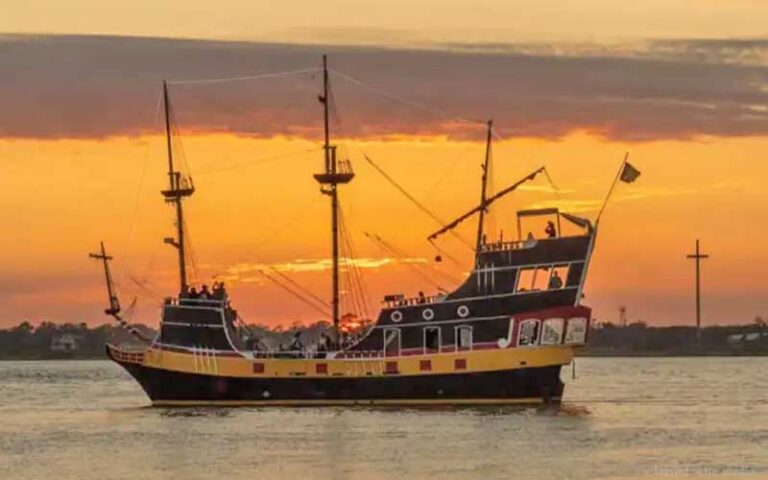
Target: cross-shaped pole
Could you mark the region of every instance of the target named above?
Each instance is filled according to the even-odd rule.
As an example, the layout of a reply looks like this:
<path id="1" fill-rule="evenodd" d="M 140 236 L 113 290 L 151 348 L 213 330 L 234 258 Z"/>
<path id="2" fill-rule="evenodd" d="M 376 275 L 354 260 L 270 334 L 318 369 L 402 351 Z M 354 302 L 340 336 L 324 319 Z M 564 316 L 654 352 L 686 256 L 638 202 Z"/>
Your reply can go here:
<path id="1" fill-rule="evenodd" d="M 700 243 L 698 238 L 696 241 L 696 249 L 694 254 L 687 255 L 687 259 L 695 259 L 696 271 L 696 329 L 697 347 L 701 349 L 701 303 L 700 280 L 700 260 L 709 258 L 709 255 L 700 253 Z"/>

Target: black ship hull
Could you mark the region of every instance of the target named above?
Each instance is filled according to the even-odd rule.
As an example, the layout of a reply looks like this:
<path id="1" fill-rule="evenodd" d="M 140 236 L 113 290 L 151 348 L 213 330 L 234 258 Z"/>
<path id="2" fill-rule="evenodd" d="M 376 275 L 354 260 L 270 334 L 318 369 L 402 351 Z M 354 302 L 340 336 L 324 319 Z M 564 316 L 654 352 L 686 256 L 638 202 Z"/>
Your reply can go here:
<path id="1" fill-rule="evenodd" d="M 233 406 L 284 405 L 288 406 L 309 405 L 464 405 L 543 404 L 559 404 L 565 387 L 560 379 L 560 365 L 485 372 L 470 372 L 447 374 L 382 376 L 347 378 L 249 378 L 199 374 L 160 369 L 118 361 L 138 382 L 155 406 Z"/>

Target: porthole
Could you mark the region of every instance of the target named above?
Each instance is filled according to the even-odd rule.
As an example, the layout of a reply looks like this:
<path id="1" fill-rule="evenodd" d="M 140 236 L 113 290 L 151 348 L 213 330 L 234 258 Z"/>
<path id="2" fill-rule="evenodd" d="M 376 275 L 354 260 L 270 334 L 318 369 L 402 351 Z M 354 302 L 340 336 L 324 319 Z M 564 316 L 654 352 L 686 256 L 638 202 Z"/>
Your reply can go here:
<path id="1" fill-rule="evenodd" d="M 399 323 L 403 319 L 403 315 L 401 311 L 397 310 L 391 313 L 390 317 L 391 321 L 395 323 Z"/>
<path id="2" fill-rule="evenodd" d="M 457 308 L 457 315 L 461 318 L 466 318 L 469 314 L 470 313 L 469 309 L 466 305 L 462 305 Z"/>
<path id="3" fill-rule="evenodd" d="M 428 308 L 422 311 L 422 315 L 423 319 L 429 321 L 433 319 L 434 317 L 434 311 L 430 308 Z"/>

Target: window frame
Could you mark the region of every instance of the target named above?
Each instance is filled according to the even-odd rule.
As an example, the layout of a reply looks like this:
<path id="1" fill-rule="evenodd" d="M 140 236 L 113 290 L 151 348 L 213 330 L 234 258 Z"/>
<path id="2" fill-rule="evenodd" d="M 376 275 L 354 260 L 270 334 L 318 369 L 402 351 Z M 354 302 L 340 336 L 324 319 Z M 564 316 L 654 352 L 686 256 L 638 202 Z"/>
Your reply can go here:
<path id="1" fill-rule="evenodd" d="M 402 351 L 402 333 L 400 328 L 396 327 L 388 327 L 383 329 L 382 350 L 383 356 L 387 357 L 391 356 L 396 357 L 400 356 Z M 388 334 L 391 332 L 395 332 L 397 336 L 397 348 L 396 346 L 397 353 L 394 355 L 389 355 L 388 350 L 389 343 L 387 342 Z"/>
<path id="2" fill-rule="evenodd" d="M 518 324 L 517 331 L 517 347 L 534 347 L 539 346 L 540 341 L 541 337 L 541 319 L 529 318 L 528 319 L 520 320 Z M 533 339 L 530 343 L 522 344 L 522 332 L 523 326 L 532 322 L 535 326 L 535 334 Z"/>
<path id="3" fill-rule="evenodd" d="M 442 329 L 438 326 L 427 326 L 422 328 L 422 350 L 424 354 L 436 353 L 440 353 L 442 350 Z M 437 332 L 437 349 L 427 348 L 427 332 L 431 330 Z"/>
<path id="4" fill-rule="evenodd" d="M 456 352 L 463 351 L 469 351 L 473 350 L 474 336 L 473 331 L 473 327 L 470 325 L 459 325 L 454 327 L 454 348 Z M 465 330 L 469 332 L 469 347 L 460 347 L 461 330 Z"/>

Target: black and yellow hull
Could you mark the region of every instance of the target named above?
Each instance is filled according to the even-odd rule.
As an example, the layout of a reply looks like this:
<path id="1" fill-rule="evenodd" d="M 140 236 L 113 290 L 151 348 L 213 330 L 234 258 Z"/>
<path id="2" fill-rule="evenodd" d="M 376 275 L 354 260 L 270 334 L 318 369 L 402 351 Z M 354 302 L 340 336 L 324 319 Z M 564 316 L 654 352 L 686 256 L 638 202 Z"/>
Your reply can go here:
<path id="1" fill-rule="evenodd" d="M 242 357 L 190 358 L 195 356 L 186 353 L 152 350 L 139 354 L 129 354 L 108 346 L 108 354 L 135 378 L 155 406 L 237 406 L 428 405 L 558 404 L 561 400 L 564 386 L 560 378 L 561 366 L 572 359 L 571 348 L 501 349 L 456 353 L 362 360 L 358 359 L 247 359 Z M 425 362 L 429 362 L 429 371 L 424 371 Z"/>

